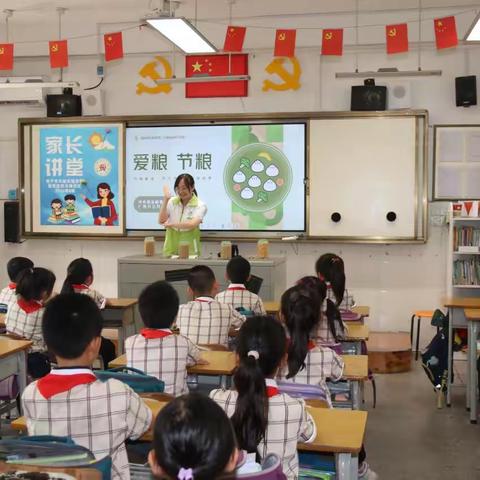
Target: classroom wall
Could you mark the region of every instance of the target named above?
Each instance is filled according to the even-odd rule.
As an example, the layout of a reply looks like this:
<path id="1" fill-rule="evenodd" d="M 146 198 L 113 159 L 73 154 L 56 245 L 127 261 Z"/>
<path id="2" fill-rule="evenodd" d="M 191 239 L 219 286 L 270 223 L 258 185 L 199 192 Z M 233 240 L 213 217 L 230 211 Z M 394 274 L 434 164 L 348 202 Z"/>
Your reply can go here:
<path id="1" fill-rule="evenodd" d="M 353 71 L 357 62 L 360 70 L 396 65 L 399 69 L 417 69 L 417 52 L 388 58 L 384 52 L 383 31 L 380 27 L 361 32 L 359 49 L 351 47 L 354 40 L 352 29 L 346 32 L 347 45 L 344 57 L 323 59 L 319 55 L 320 34 L 316 31 L 300 32 L 298 56 L 302 69 L 301 88 L 294 92 L 261 92 L 262 82 L 267 76 L 264 70 L 272 58 L 273 30 L 262 35 L 256 29 L 251 45 L 250 72 L 252 77 L 248 99 L 185 99 L 183 85 L 175 85 L 170 95 L 136 95 L 136 85 L 141 79 L 138 74 L 139 69 L 152 59 L 160 42 L 155 34 L 130 31 L 125 34 L 127 54 L 124 60 L 107 65 L 103 88 L 106 115 L 146 114 L 304 111 L 335 110 L 349 110 L 349 86 L 362 83 L 354 80 L 335 80 L 335 71 Z M 307 243 L 276 243 L 271 246 L 272 253 L 286 255 L 288 282 L 293 282 L 302 275 L 313 273 L 314 260 L 321 254 L 330 251 L 340 254 L 346 262 L 348 288 L 352 291 L 359 304 L 369 304 L 372 309 L 370 325 L 373 330 L 396 331 L 409 329 L 412 310 L 440 307 L 441 297 L 445 290 L 445 268 L 447 227 L 434 225 L 441 222 L 446 205 L 437 203 L 430 206 L 429 242 L 424 245 L 362 245 Z M 422 49 L 422 65 L 424 69 L 443 69 L 443 76 L 406 79 L 411 91 L 411 107 L 430 110 L 430 123 L 478 123 L 478 107 L 459 109 L 454 106 L 454 76 L 468 74 L 478 74 L 479 47 L 464 47 L 439 53 L 433 49 L 432 32 L 427 31 L 431 20 L 425 20 Z M 67 265 L 72 258 L 84 255 L 92 260 L 96 274 L 95 286 L 107 295 L 115 296 L 117 292 L 117 257 L 143 252 L 143 245 L 141 241 L 29 240 L 19 246 L 0 243 L 0 257 L 5 260 L 15 255 L 28 255 L 37 263 L 51 268 L 57 275 L 59 289 Z M 0 193 L 3 197 L 7 189 L 16 186 L 16 130 L 18 117 L 45 115 L 42 109 L 20 106 L 0 106 L 0 160 L 4 174 L 0 178 Z M 71 67 L 65 70 L 64 79 L 79 80 L 83 88 L 97 83 L 95 70 L 98 60 L 95 41 L 87 40 L 72 48 Z M 26 58 L 17 60 L 14 75 L 50 74 L 47 59 L 36 44 L 22 44 L 19 50 Z M 389 14 L 361 15 L 361 23 L 381 25 L 415 18 L 416 12 L 409 10 Z M 354 25 L 354 16 L 348 12 L 353 2 L 337 1 L 335 7 L 345 6 L 346 13 L 316 18 L 319 26 Z M 23 40 L 48 38 L 49 22 L 30 28 L 20 23 L 16 35 Z M 199 27 L 217 43 L 222 44 L 224 25 L 199 23 Z M 470 10 L 458 18 L 460 36 L 475 14 Z M 457 8 L 425 11 L 425 18 L 432 18 L 461 10 Z M 217 254 L 219 243 L 204 242 L 204 254 Z M 255 254 L 255 245 L 241 243 L 240 252 L 246 256 Z M 313 25 L 313 18 L 297 16 L 293 26 Z M 183 76 L 183 57 L 176 56 L 177 76 Z M 267 20 L 276 26 L 288 26 L 288 21 L 283 18 Z M 123 27 L 114 23 L 99 27 L 100 32 Z M 70 20 L 72 31 L 81 34 L 80 22 Z M 96 31 L 96 26 L 85 20 L 84 29 Z M 422 344 L 430 337 L 430 329 L 426 326 Z M 3 269 L 0 273 L 0 282 L 7 282 Z M 3 217 L 0 221 L 0 234 L 3 239 Z M 287 11 L 287 2 L 278 2 Z M 122 20 L 135 19 L 125 14 Z M 254 19 L 245 20 L 250 26 Z"/>

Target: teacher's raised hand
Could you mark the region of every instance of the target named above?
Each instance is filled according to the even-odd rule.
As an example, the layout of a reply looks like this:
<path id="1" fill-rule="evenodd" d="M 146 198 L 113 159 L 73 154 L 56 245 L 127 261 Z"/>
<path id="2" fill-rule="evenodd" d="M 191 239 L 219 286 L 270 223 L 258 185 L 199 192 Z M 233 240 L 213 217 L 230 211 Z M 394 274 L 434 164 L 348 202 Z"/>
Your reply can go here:
<path id="1" fill-rule="evenodd" d="M 163 187 L 163 196 L 165 201 L 168 201 L 172 196 L 169 186 L 166 183 Z"/>

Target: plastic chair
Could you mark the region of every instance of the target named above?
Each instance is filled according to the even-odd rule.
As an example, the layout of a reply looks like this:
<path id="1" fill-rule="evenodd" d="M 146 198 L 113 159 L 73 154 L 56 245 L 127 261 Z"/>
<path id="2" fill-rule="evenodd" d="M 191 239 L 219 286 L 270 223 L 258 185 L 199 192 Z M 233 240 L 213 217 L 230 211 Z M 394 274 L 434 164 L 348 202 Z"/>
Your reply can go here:
<path id="1" fill-rule="evenodd" d="M 417 326 L 416 347 L 415 360 L 418 361 L 419 350 L 420 328 L 422 318 L 426 318 L 431 319 L 435 311 L 429 310 L 419 310 L 415 311 L 411 318 L 410 339 L 413 347 L 413 339 L 414 323 L 415 317 L 417 320 Z"/>
<path id="2" fill-rule="evenodd" d="M 260 472 L 244 474 L 238 474 L 234 477 L 238 479 L 267 480 L 286 480 L 287 478 L 283 472 L 281 462 L 279 457 L 275 454 L 271 453 L 266 456 L 263 460 L 261 466 L 262 470 Z"/>

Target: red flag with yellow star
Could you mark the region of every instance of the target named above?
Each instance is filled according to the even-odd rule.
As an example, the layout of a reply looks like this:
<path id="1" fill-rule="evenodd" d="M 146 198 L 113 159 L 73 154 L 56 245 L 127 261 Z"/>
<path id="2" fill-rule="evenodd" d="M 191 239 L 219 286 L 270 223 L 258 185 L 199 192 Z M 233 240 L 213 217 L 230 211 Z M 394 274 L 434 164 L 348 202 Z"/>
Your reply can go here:
<path id="1" fill-rule="evenodd" d="M 322 46 L 321 51 L 322 55 L 332 55 L 341 56 L 343 53 L 343 29 L 324 29 L 322 35 Z"/>
<path id="2" fill-rule="evenodd" d="M 13 53 L 14 49 L 14 46 L 11 42 L 6 44 L 0 44 L 0 70 L 13 70 L 14 57 Z"/>
<path id="3" fill-rule="evenodd" d="M 393 54 L 405 52 L 409 51 L 408 34 L 408 26 L 406 22 L 402 24 L 386 25 L 386 34 L 387 54 Z"/>
<path id="4" fill-rule="evenodd" d="M 223 51 L 228 52 L 241 52 L 243 48 L 243 45 L 246 33 L 246 27 L 238 26 L 229 26 L 228 25 L 224 44 Z"/>
<path id="5" fill-rule="evenodd" d="M 114 33 L 108 33 L 104 35 L 105 59 L 106 62 L 118 59 L 123 58 L 124 53 L 123 48 L 123 43 L 122 32 L 118 32 Z"/>
<path id="6" fill-rule="evenodd" d="M 276 32 L 275 41 L 274 56 L 281 57 L 295 57 L 296 29 L 277 29 Z"/>
<path id="7" fill-rule="evenodd" d="M 436 44 L 436 49 L 443 49 L 458 46 L 458 39 L 456 27 L 456 21 L 454 16 L 449 17 L 440 18 L 434 20 L 434 24 Z"/>
<path id="8" fill-rule="evenodd" d="M 57 41 L 49 41 L 49 48 L 50 62 L 51 68 L 63 68 L 68 67 L 69 62 L 68 53 L 68 47 L 67 40 L 61 40 Z"/>
<path id="9" fill-rule="evenodd" d="M 192 55 L 186 56 L 186 77 L 202 77 L 206 78 L 218 76 L 239 75 L 248 75 L 248 54 L 222 54 L 220 55 Z M 185 96 L 188 98 L 223 97 L 242 97 L 248 95 L 248 80 L 236 80 L 234 81 L 198 82 L 185 84 Z"/>

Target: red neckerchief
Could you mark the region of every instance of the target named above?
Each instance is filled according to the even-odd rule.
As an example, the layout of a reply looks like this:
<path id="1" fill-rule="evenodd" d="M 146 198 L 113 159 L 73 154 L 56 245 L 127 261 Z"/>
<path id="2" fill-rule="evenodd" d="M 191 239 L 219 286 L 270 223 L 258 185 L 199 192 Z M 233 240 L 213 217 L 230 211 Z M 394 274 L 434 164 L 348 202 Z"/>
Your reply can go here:
<path id="1" fill-rule="evenodd" d="M 11 290 L 16 290 L 16 283 L 12 282 L 10 284 L 9 282 L 8 288 Z"/>
<path id="2" fill-rule="evenodd" d="M 316 346 L 316 345 L 312 340 L 308 340 L 310 341 L 308 342 L 307 347 L 309 351 L 314 349 Z"/>
<path id="3" fill-rule="evenodd" d="M 72 284 L 72 288 L 75 290 L 79 290 L 83 291 L 84 290 L 88 290 L 89 288 L 90 287 L 84 284 Z"/>
<path id="4" fill-rule="evenodd" d="M 145 338 L 148 339 L 156 339 L 163 338 L 174 334 L 171 331 L 148 328 L 144 328 L 140 330 L 140 334 Z"/>
<path id="5" fill-rule="evenodd" d="M 39 391 L 44 398 L 48 399 L 56 395 L 70 390 L 76 386 L 93 383 L 97 380 L 96 376 L 90 371 L 86 371 L 89 369 L 77 369 L 79 373 L 62 374 L 60 370 L 56 370 L 57 373 L 50 373 L 38 380 L 37 385 Z"/>
<path id="6" fill-rule="evenodd" d="M 266 386 L 267 397 L 270 398 L 271 398 L 279 394 L 280 393 L 277 385 L 276 382 L 269 379 L 267 379 L 266 382 L 267 383 Z M 270 382 L 272 385 L 267 384 Z"/>
<path id="7" fill-rule="evenodd" d="M 17 301 L 17 302 L 20 308 L 28 314 L 33 313 L 43 308 L 43 304 L 39 301 L 33 300 L 28 301 L 21 298 L 20 297 Z"/>
<path id="8" fill-rule="evenodd" d="M 246 287 L 243 285 L 234 285 L 236 286 L 231 286 L 227 287 L 227 290 L 230 291 L 241 291 L 246 290 Z"/>

